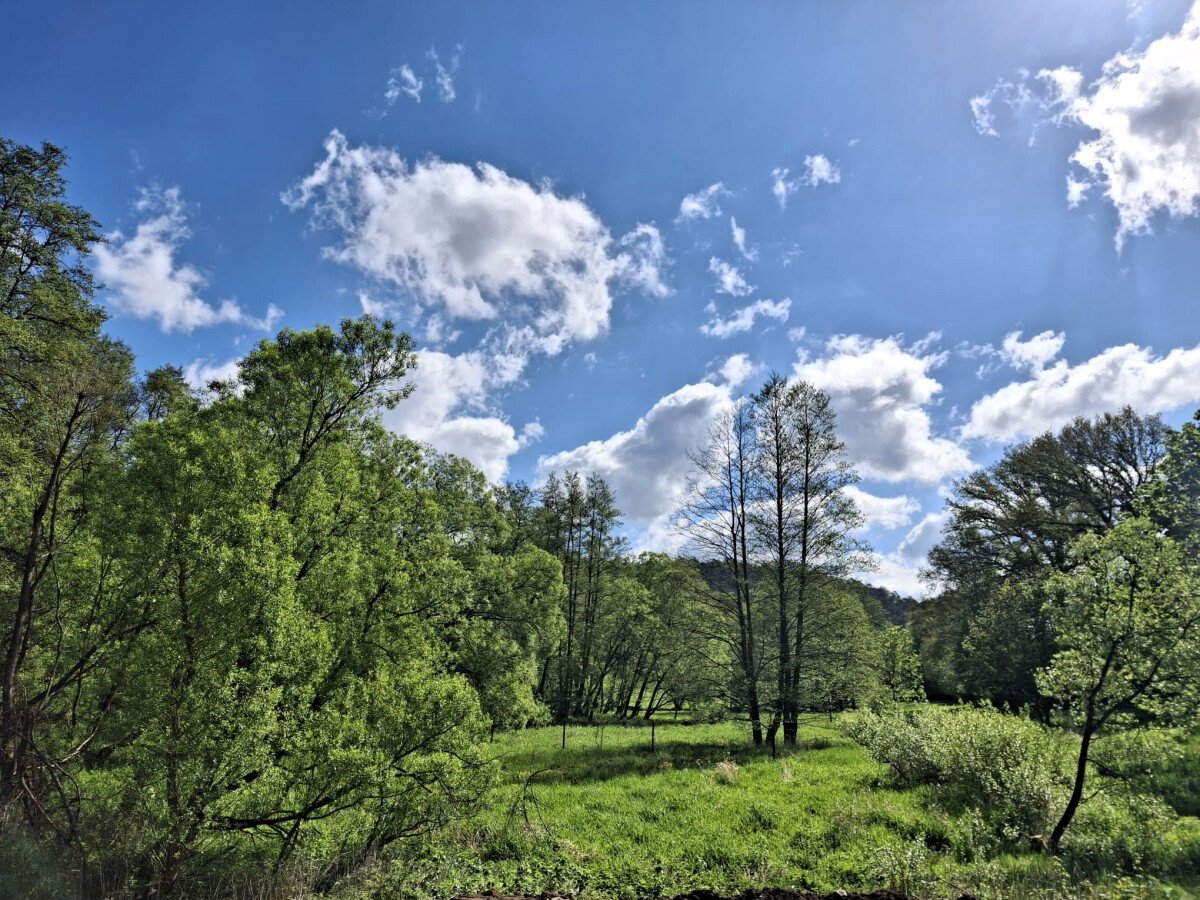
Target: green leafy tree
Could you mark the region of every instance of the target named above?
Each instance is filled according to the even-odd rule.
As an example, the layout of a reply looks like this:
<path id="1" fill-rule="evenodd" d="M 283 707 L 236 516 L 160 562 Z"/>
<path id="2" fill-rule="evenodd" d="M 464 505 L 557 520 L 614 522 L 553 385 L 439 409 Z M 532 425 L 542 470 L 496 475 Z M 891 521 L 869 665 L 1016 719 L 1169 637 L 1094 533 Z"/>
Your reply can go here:
<path id="1" fill-rule="evenodd" d="M 56 701 L 69 696 L 114 633 L 104 613 L 93 609 L 94 591 L 62 591 L 63 585 L 96 559 L 88 542 L 89 495 L 108 455 L 132 420 L 136 406 L 131 357 L 125 347 L 99 333 L 105 314 L 92 301 L 94 284 L 84 260 L 100 237 L 93 217 L 65 200 L 64 151 L 46 143 L 39 150 L 4 140 L 0 142 L 0 623 L 0 808 L 19 800 L 31 820 L 50 826 L 57 819 L 48 807 L 72 808 L 72 789 L 49 734 L 62 710 Z M 94 625 L 86 636 L 67 632 L 83 620 Z"/>
<path id="2" fill-rule="evenodd" d="M 1163 454 L 1165 428 L 1159 416 L 1142 417 L 1127 407 L 1119 412 L 1075 420 L 1062 429 L 1008 448 L 999 461 L 958 481 L 946 506 L 949 517 L 940 543 L 929 553 L 930 574 L 954 595 L 947 623 L 959 636 L 939 646 L 951 657 L 932 661 L 928 642 L 921 646 L 930 672 L 952 670 L 954 691 L 1013 707 L 1031 707 L 1044 721 L 1049 714 L 1046 699 L 1038 693 L 1033 673 L 1048 662 L 1054 643 L 1048 613 L 1041 604 L 1038 586 L 1048 574 L 1069 568 L 1071 542 L 1081 535 L 1106 531 L 1137 508 L 1144 486 L 1152 483 Z"/>
<path id="3" fill-rule="evenodd" d="M 1080 742 L 1070 798 L 1050 836 L 1048 847 L 1055 854 L 1083 799 L 1093 743 L 1108 730 L 1142 727 L 1147 721 L 1185 721 L 1193 719 L 1200 703 L 1200 586 L 1186 568 L 1177 544 L 1145 520 L 1129 519 L 1102 535 L 1086 535 L 1071 545 L 1071 571 L 1053 575 L 1047 583 L 1047 598 L 1060 648 L 1037 678 L 1042 691 L 1060 701 L 1079 732 Z"/>
<path id="4" fill-rule="evenodd" d="M 907 702 L 925 699 L 920 658 L 914 649 L 912 632 L 905 627 L 891 626 L 878 631 L 878 675 L 880 684 L 889 699 L 894 702 Z"/>
<path id="5" fill-rule="evenodd" d="M 1165 436 L 1166 454 L 1153 479 L 1146 484 L 1141 498 L 1147 514 L 1164 527 L 1169 535 L 1184 548 L 1189 558 L 1195 559 L 1200 552 L 1200 412 L 1196 412 L 1191 422 L 1187 422 L 1178 430 L 1169 430 Z"/>
<path id="6" fill-rule="evenodd" d="M 863 519 L 845 489 L 859 480 L 836 436 L 835 415 L 828 395 L 805 382 L 790 383 L 774 374 L 753 398 L 751 417 L 756 431 L 753 528 L 757 552 L 768 561 L 772 597 L 776 607 L 776 707 L 767 739 L 772 740 L 782 724 L 785 746 L 794 746 L 797 738 L 801 685 L 810 658 L 822 656 L 829 649 L 822 642 L 827 620 L 824 609 L 831 580 L 868 566 L 864 545 L 853 535 Z"/>

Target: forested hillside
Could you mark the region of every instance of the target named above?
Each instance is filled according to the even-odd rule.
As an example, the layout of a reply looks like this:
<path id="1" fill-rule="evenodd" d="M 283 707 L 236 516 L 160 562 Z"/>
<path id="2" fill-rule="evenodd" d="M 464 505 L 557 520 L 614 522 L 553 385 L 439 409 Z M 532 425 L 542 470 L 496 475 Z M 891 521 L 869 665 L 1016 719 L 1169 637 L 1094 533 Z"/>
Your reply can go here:
<path id="1" fill-rule="evenodd" d="M 128 349 L 107 333 L 89 261 L 101 228 L 68 194 L 64 151 L 0 143 L 0 828 L 0 894 L 16 896 L 294 896 L 387 889 L 399 896 L 498 886 L 588 892 L 590 864 L 609 874 L 591 896 L 649 896 L 710 881 L 730 890 L 776 877 L 839 888 L 974 889 L 987 880 L 969 865 L 1036 866 L 1048 889 L 1123 875 L 1196 883 L 1195 718 L 1200 697 L 1200 420 L 1172 431 L 1157 417 L 1122 408 L 1009 447 L 998 462 L 955 483 L 941 540 L 928 558 L 929 599 L 920 602 L 855 580 L 875 563 L 851 489 L 858 483 L 829 392 L 776 374 L 721 413 L 685 461 L 691 475 L 673 522 L 677 553 L 631 553 L 611 485 L 592 471 L 557 470 L 538 484 L 492 483 L 469 462 L 388 430 L 379 413 L 408 402 L 423 355 L 397 323 L 370 315 L 263 338 L 239 360 L 236 375 L 195 388 L 175 365 L 142 372 Z M 568 850 L 529 813 L 542 786 L 635 775 L 702 796 L 738 784 L 744 766 L 764 833 L 831 816 L 818 850 L 765 837 L 786 865 L 701 864 L 671 843 L 647 887 L 612 877 L 612 856 Z M 480 881 L 408 881 L 407 868 L 465 852 Z M 818 771 L 841 806 L 769 798 Z M 861 860 L 901 837 L 920 846 L 920 860 L 874 868 Z M 854 810 L 878 789 L 909 812 L 875 824 Z M 624 730 L 605 756 L 604 727 L 649 724 L 648 757 Z M 680 732 L 664 752 L 655 735 L 666 724 L 717 740 L 713 753 Z M 1132 824 L 1138 810 L 1151 810 L 1163 840 L 1157 845 Z M 547 868 L 505 868 L 517 850 Z"/>

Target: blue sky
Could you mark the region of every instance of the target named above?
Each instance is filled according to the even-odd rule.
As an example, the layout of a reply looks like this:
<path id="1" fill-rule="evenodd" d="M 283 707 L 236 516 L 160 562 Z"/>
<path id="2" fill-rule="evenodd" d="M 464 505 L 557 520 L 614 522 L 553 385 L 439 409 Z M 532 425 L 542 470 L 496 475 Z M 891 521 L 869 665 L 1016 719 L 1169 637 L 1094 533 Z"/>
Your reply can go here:
<path id="1" fill-rule="evenodd" d="M 760 3 L 263 4 L 55 4 L 9 11 L 9 63 L 0 76 L 3 134 L 23 142 L 55 141 L 71 153 L 71 196 L 101 219 L 111 240 L 95 258 L 113 333 L 131 344 L 143 369 L 174 361 L 201 384 L 278 326 L 301 328 L 374 309 L 413 332 L 422 351 L 415 396 L 387 419 L 394 428 L 473 459 L 491 476 L 536 480 L 552 467 L 597 469 L 614 485 L 636 547 L 675 547 L 667 517 L 710 416 L 775 370 L 809 379 L 831 392 L 850 451 L 864 477 L 860 498 L 880 560 L 871 580 L 915 593 L 917 569 L 941 525 L 942 496 L 954 477 L 994 459 L 1005 444 L 1126 403 L 1178 423 L 1200 405 L 1200 220 L 1200 10 L 1185 2 L 1038 2 Z"/>

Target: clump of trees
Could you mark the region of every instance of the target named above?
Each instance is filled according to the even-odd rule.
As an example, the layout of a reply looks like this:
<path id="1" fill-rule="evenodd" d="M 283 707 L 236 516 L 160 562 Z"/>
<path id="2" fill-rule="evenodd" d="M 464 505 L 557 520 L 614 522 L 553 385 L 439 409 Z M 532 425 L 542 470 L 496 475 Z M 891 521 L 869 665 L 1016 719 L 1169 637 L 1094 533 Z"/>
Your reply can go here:
<path id="1" fill-rule="evenodd" d="M 397 840 L 432 829 L 480 801 L 491 776 L 480 738 L 491 723 L 516 724 L 538 715 L 534 673 L 562 630 L 560 565 L 552 555 L 516 536 L 482 475 L 461 459 L 442 457 L 382 428 L 375 411 L 403 401 L 415 358 L 407 335 L 369 317 L 264 340 L 242 360 L 237 378 L 197 394 L 171 366 L 136 379 L 129 350 L 106 336 L 85 257 L 100 236 L 92 216 L 65 201 L 62 150 L 3 143 L 0 150 L 0 631 L 0 815 L 6 853 L 21 844 L 42 847 L 82 892 L 189 892 L 239 871 L 284 874 L 301 859 L 322 886 Z"/>
<path id="2" fill-rule="evenodd" d="M 1133 743 L 1121 741 L 1122 732 L 1195 722 L 1200 704 L 1200 590 L 1194 552 L 1200 503 L 1200 432 L 1195 421 L 1174 432 L 1156 416 L 1141 416 L 1128 407 L 1117 413 L 1077 420 L 1061 430 L 1009 448 L 998 462 L 958 482 L 948 505 L 949 519 L 941 542 L 930 554 L 930 578 L 944 590 L 912 612 L 911 623 L 931 695 L 989 701 L 1014 711 L 1026 710 L 1046 725 L 1062 725 L 1078 737 L 1058 812 L 1043 842 L 1051 852 L 1060 853 L 1065 833 L 1090 795 L 1086 783 L 1095 776 L 1125 779 L 1112 759 L 1096 770 L 1097 748 L 1112 744 L 1112 757 L 1124 764 Z"/>
<path id="3" fill-rule="evenodd" d="M 795 746 L 800 713 L 850 707 L 882 682 L 907 697 L 914 695 L 911 675 L 916 657 L 888 633 L 877 637 L 867 610 L 873 599 L 852 589 L 847 576 L 870 566 L 868 548 L 855 534 L 864 522 L 846 489 L 859 481 L 836 434 L 836 419 L 828 395 L 808 383 L 773 375 L 754 396 L 738 401 L 713 420 L 705 445 L 693 452 L 689 491 L 677 518 L 706 582 L 701 601 L 720 617 L 724 629 L 718 634 L 732 663 L 729 680 L 731 704 L 747 712 L 754 743 L 774 743 L 781 729 L 785 746 Z"/>

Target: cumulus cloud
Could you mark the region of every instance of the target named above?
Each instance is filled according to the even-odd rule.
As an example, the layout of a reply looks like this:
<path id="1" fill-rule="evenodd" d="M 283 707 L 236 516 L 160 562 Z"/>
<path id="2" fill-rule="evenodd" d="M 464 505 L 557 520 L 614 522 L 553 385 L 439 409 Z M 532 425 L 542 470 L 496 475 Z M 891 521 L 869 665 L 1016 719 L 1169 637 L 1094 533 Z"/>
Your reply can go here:
<path id="1" fill-rule="evenodd" d="M 999 136 L 998 111 L 1004 111 L 1029 130 L 1032 145 L 1037 129 L 1046 124 L 1083 126 L 1095 135 L 1079 144 L 1069 159 L 1077 168 L 1066 177 L 1068 206 L 1076 207 L 1095 187 L 1116 209 L 1119 222 L 1115 238 L 1118 251 L 1129 236 L 1151 232 L 1155 216 L 1164 213 L 1178 218 L 1200 213 L 1200 4 L 1193 4 L 1179 32 L 1162 36 L 1142 49 L 1129 49 L 1105 61 L 1099 78 L 1088 84 L 1082 72 L 1069 66 L 1042 69 L 1034 76 L 1022 69 L 1018 81 L 998 80 L 991 90 L 969 100 L 974 126 L 980 134 Z"/>
<path id="2" fill-rule="evenodd" d="M 1003 340 L 1000 352 L 1002 358 L 1015 368 L 1035 374 L 1042 371 L 1046 365 L 1057 357 L 1065 342 L 1065 333 L 1046 330 L 1022 342 L 1020 331 L 1009 333 Z"/>
<path id="3" fill-rule="evenodd" d="M 629 430 L 539 459 L 538 470 L 543 476 L 552 471 L 571 470 L 599 473 L 607 480 L 626 519 L 641 532 L 639 547 L 667 548 L 673 546 L 669 520 L 687 483 L 687 452 L 703 445 L 712 417 L 730 405 L 737 387 L 757 369 L 744 354 L 729 358 L 709 380 L 686 385 L 660 399 Z"/>
<path id="4" fill-rule="evenodd" d="M 424 86 L 424 81 L 415 74 L 411 67 L 406 64 L 393 70 L 387 82 L 385 93 L 385 99 L 389 105 L 393 105 L 403 96 L 407 96 L 419 103 Z"/>
<path id="5" fill-rule="evenodd" d="M 208 284 L 205 276 L 193 266 L 179 262 L 177 256 L 180 247 L 190 236 L 187 211 L 179 188 L 173 187 L 160 191 L 144 190 L 134 208 L 145 217 L 130 236 L 118 231 L 108 234 L 107 243 L 95 246 L 96 274 L 109 291 L 113 304 L 121 311 L 140 319 L 156 319 L 163 331 L 190 332 L 196 328 L 223 323 L 233 323 L 268 331 L 272 330 L 283 312 L 272 305 L 262 319 L 246 314 L 235 300 L 225 299 L 213 306 L 198 294 Z"/>
<path id="6" fill-rule="evenodd" d="M 1150 348 L 1129 344 L 1115 346 L 1075 366 L 1062 359 L 1049 364 L 1059 349 L 1048 355 L 1049 345 L 1042 347 L 1032 365 L 1026 365 L 1030 375 L 1027 380 L 1011 383 L 975 402 L 961 431 L 963 437 L 1002 442 L 1030 437 L 1063 426 L 1078 416 L 1092 416 L 1130 406 L 1145 414 L 1161 412 L 1200 402 L 1200 347 L 1175 349 L 1163 356 L 1155 356 Z M 1044 338 L 1044 334 L 1030 340 L 1030 344 Z M 1051 345 L 1062 336 L 1055 335 Z"/>
<path id="7" fill-rule="evenodd" d="M 511 456 L 543 435 L 544 431 L 539 422 L 528 423 L 520 433 L 491 407 L 489 401 L 492 391 L 513 383 L 520 375 L 521 369 L 497 361 L 491 351 L 475 350 L 455 355 L 433 350 L 418 351 L 416 369 L 409 375 L 415 390 L 392 410 L 381 411 L 384 422 L 393 431 L 431 445 L 441 452 L 452 453 L 468 459 L 482 471 L 489 480 L 496 481 L 504 476 Z"/>
<path id="8" fill-rule="evenodd" d="M 906 479 L 929 484 L 973 468 L 967 452 L 956 441 L 934 434 L 929 411 L 943 387 L 930 373 L 944 362 L 947 354 L 930 351 L 930 345 L 937 336 L 906 346 L 896 337 L 873 339 L 858 335 L 844 335 L 831 338 L 817 358 L 802 357 L 794 366 L 794 374 L 830 394 L 838 419 L 838 430 L 862 476 L 894 482 Z"/>
<path id="9" fill-rule="evenodd" d="M 788 198 L 805 186 L 814 188 L 822 184 L 838 184 L 842 178 L 839 167 L 822 154 L 806 155 L 803 171 L 793 176 L 790 168 L 778 167 L 772 170 L 772 191 L 780 205 L 781 209 L 786 207 Z"/>
<path id="10" fill-rule="evenodd" d="M 711 257 L 709 263 L 709 272 L 715 276 L 717 292 L 737 296 L 743 296 L 752 292 L 755 288 L 748 283 L 737 268 L 726 262 L 716 257 Z"/>
<path id="11" fill-rule="evenodd" d="M 1080 144 L 1070 159 L 1085 173 L 1083 178 L 1069 180 L 1068 201 L 1078 204 L 1088 186 L 1099 186 L 1118 212 L 1119 224 L 1115 239 L 1119 250 L 1128 236 L 1150 232 L 1153 218 L 1161 212 L 1177 217 L 1194 216 L 1200 209 L 1200 1 L 1192 6 L 1179 32 L 1158 38 L 1141 51 L 1130 49 L 1105 62 L 1100 78 L 1085 88 L 1082 73 L 1066 67 L 1041 73 L 1054 85 L 1055 100 L 1061 108 L 1056 120 L 1074 122 L 1094 131 L 1097 136 Z"/>
<path id="12" fill-rule="evenodd" d="M 749 261 L 753 261 L 757 259 L 758 255 L 758 251 L 747 247 L 746 230 L 738 225 L 735 217 L 730 216 L 730 221 L 732 236 L 735 245 L 742 256 Z"/>
<path id="13" fill-rule="evenodd" d="M 881 497 L 853 485 L 846 488 L 846 494 L 852 499 L 865 520 L 863 529 L 875 529 L 890 530 L 902 527 L 910 523 L 913 517 L 920 509 L 920 504 L 914 498 L 903 495 L 892 497 Z"/>
<path id="14" fill-rule="evenodd" d="M 664 251 L 656 228 L 644 224 L 617 241 L 582 198 L 559 196 L 549 184 L 532 185 L 483 162 L 473 167 L 430 157 L 411 165 L 392 150 L 367 146 L 354 147 L 335 129 L 325 143 L 326 158 L 281 197 L 290 209 L 312 208 L 315 224 L 335 230 L 341 242 L 326 248 L 325 254 L 409 295 L 418 304 L 437 309 L 450 318 L 499 321 L 522 332 L 530 348 L 554 355 L 572 341 L 592 339 L 607 331 L 615 286 L 634 287 L 655 295 L 666 291 L 659 277 Z"/>
<path id="15" fill-rule="evenodd" d="M 718 204 L 719 197 L 729 194 L 722 182 L 717 182 L 698 192 L 686 195 L 681 202 L 677 216 L 675 221 L 680 222 L 698 218 L 708 219 L 721 215 L 721 210 Z"/>
<path id="16" fill-rule="evenodd" d="M 495 410 L 495 393 L 518 382 L 534 354 L 559 354 L 569 343 L 593 339 L 607 331 L 615 290 L 636 290 L 655 297 L 669 292 L 660 275 L 667 258 L 661 234 L 654 225 L 644 224 L 616 239 L 581 198 L 559 196 L 549 184 L 531 185 L 482 162 L 474 167 L 429 158 L 411 165 L 387 148 L 353 147 L 335 130 L 325 144 L 326 158 L 282 196 L 291 209 L 311 209 L 315 225 L 335 231 L 338 239 L 324 254 L 373 278 L 394 298 L 383 302 L 364 292 L 359 298 L 364 310 L 378 315 L 395 314 L 399 297 L 424 320 L 423 337 L 433 348 L 419 352 L 414 395 L 384 416 L 392 429 L 471 460 L 492 480 L 503 476 L 510 456 L 543 436 L 541 424 L 529 423 L 519 431 Z M 461 337 L 454 324 L 461 320 L 481 321 L 488 327 L 474 349 L 453 355 L 439 348 Z"/>
<path id="17" fill-rule="evenodd" d="M 748 331 L 752 328 L 755 320 L 760 317 L 776 319 L 781 322 L 787 321 L 791 305 L 790 299 L 785 299 L 779 301 L 759 300 L 740 309 L 727 318 L 714 317 L 711 321 L 701 326 L 701 332 L 706 335 L 719 338 L 727 338 L 735 334 Z"/>
<path id="18" fill-rule="evenodd" d="M 823 183 L 828 184 L 840 183 L 841 177 L 840 169 L 822 154 L 806 156 L 804 172 L 802 178 L 803 183 L 810 187 L 815 187 Z"/>
<path id="19" fill-rule="evenodd" d="M 718 383 L 723 383 L 732 389 L 737 389 L 745 382 L 762 368 L 746 354 L 742 353 L 728 357 L 717 372 L 709 380 Z"/>

